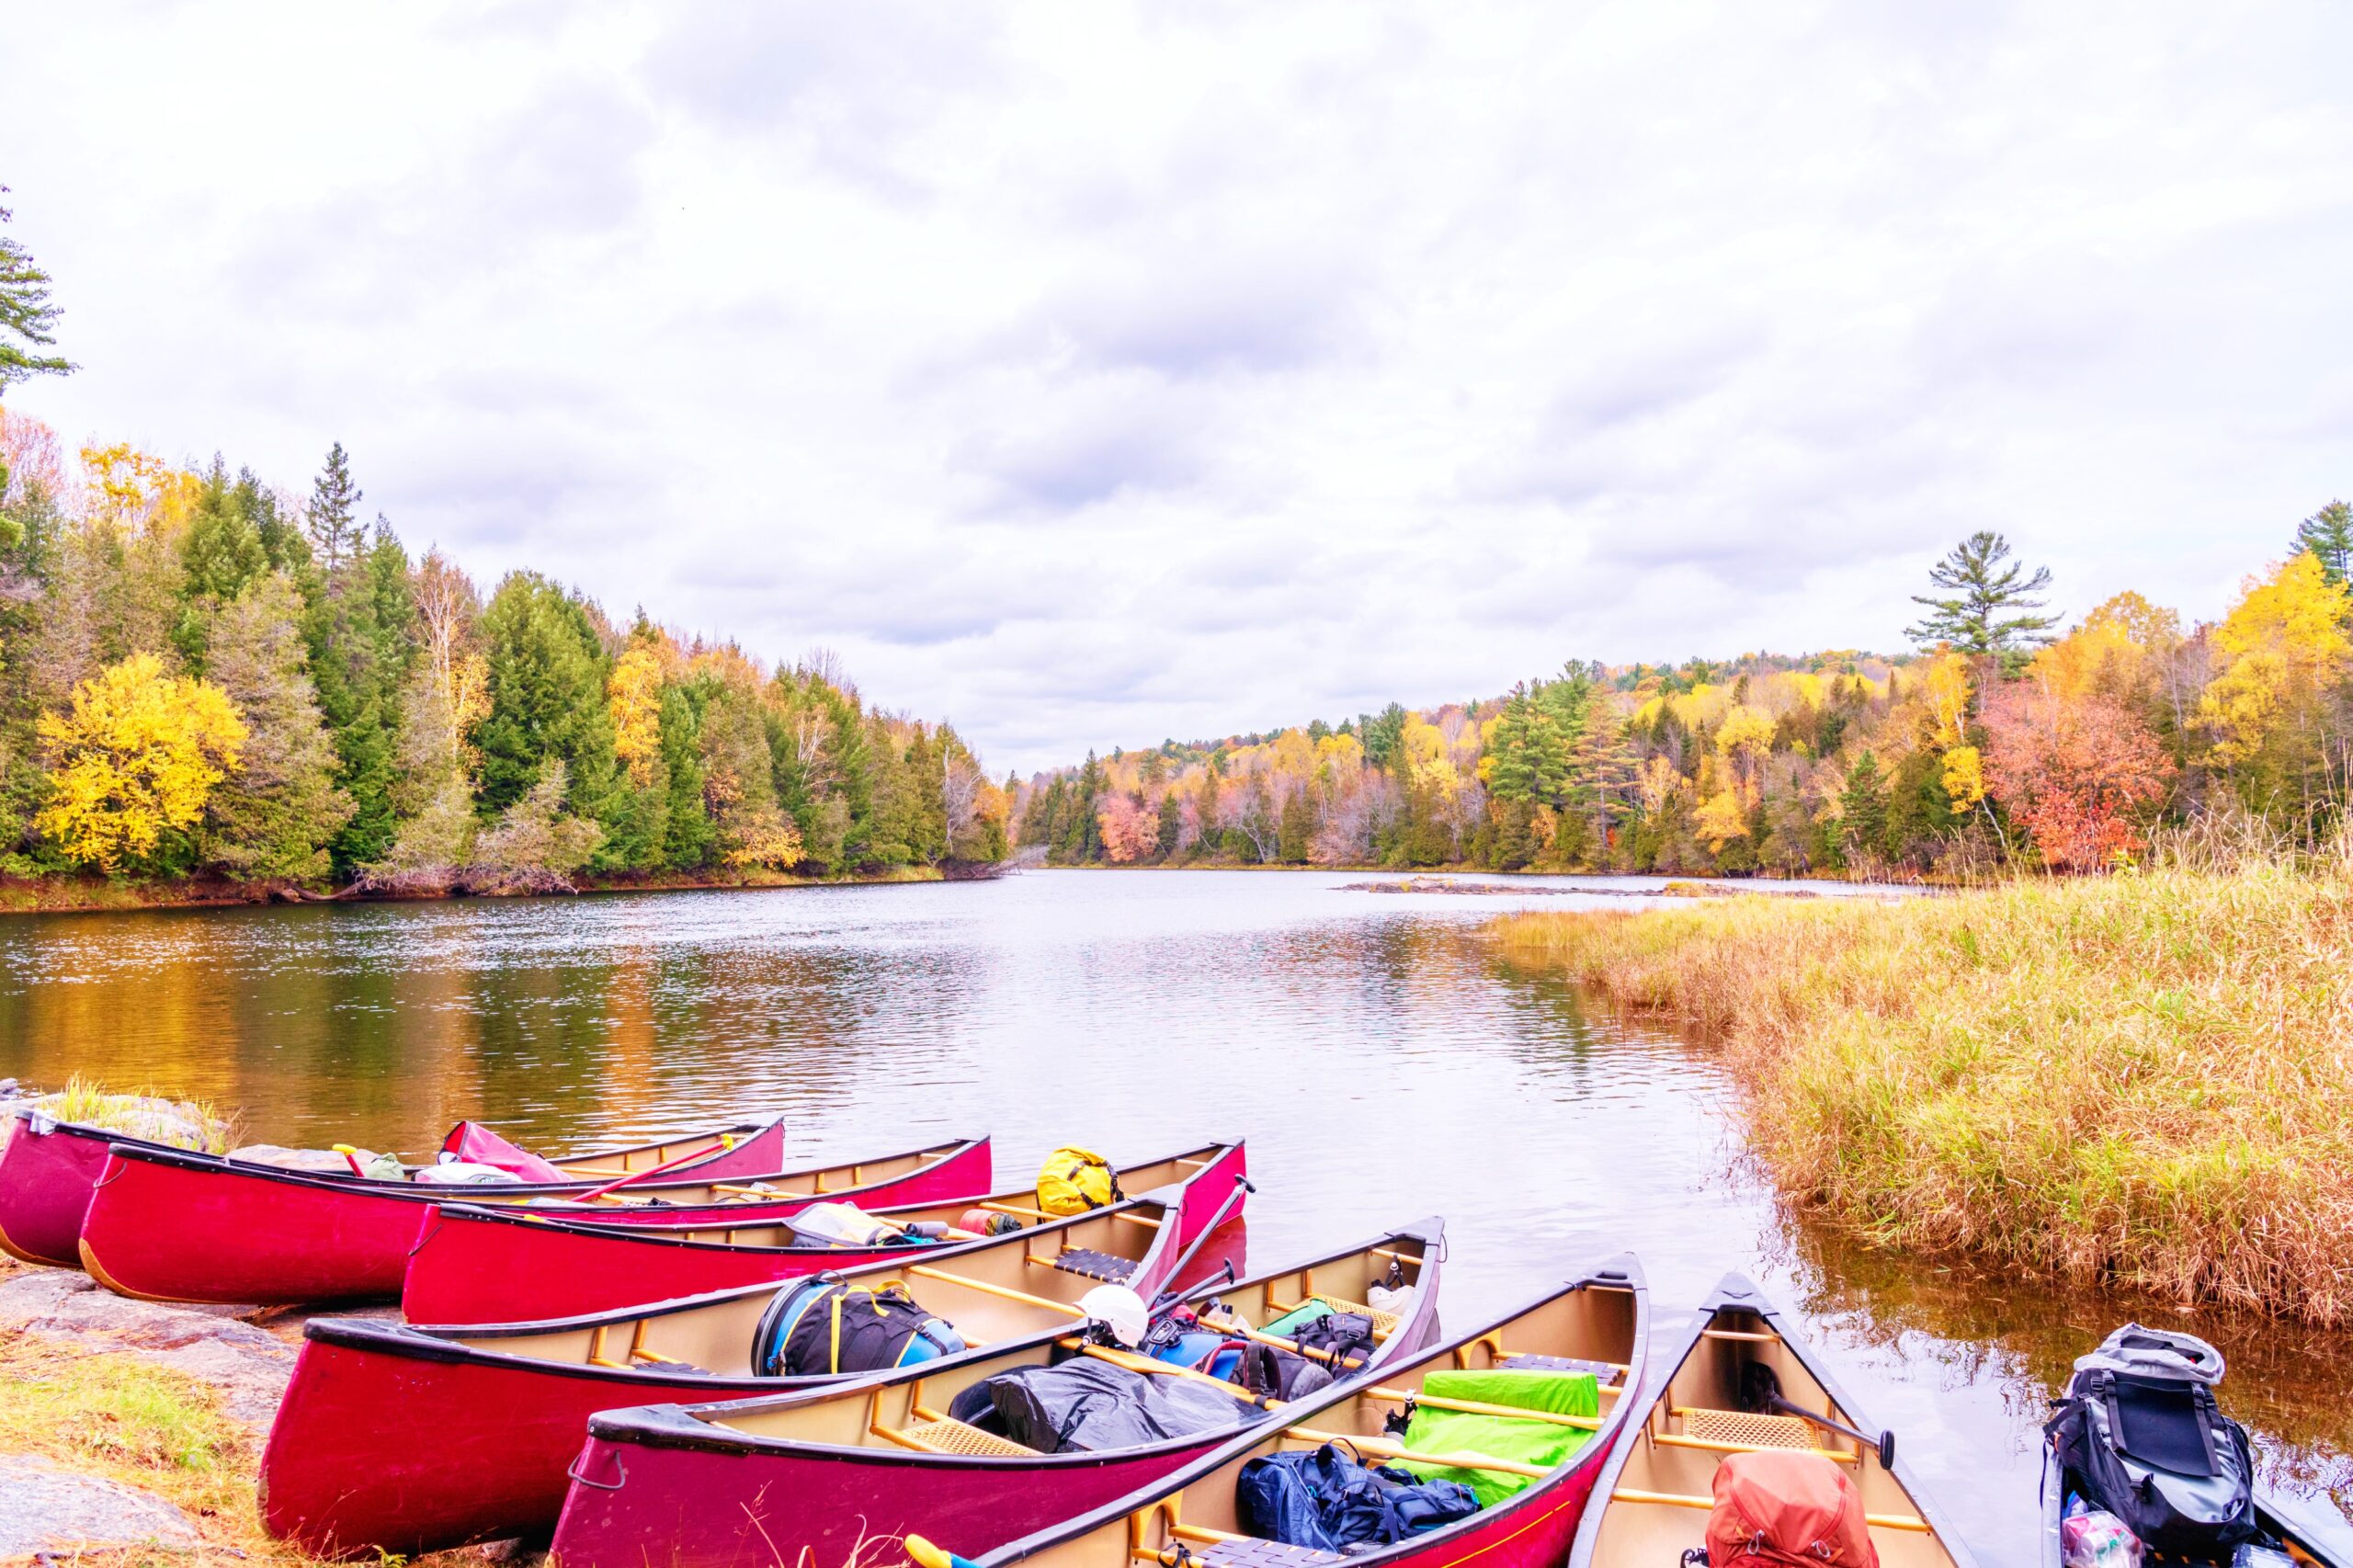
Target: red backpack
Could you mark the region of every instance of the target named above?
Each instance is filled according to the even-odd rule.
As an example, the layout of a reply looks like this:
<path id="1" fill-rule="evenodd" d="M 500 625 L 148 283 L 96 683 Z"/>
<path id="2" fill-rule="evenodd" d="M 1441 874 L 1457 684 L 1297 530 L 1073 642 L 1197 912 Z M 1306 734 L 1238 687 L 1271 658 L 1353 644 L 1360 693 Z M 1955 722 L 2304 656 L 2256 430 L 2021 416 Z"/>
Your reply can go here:
<path id="1" fill-rule="evenodd" d="M 1859 1492 L 1853 1481 L 1830 1460 L 1793 1450 L 1769 1450 L 1729 1455 L 1719 1463 L 1713 1480 L 1713 1506 L 1706 1529 L 1707 1562 L 1713 1568 L 1878 1568 L 1879 1557 L 1869 1535 Z"/>

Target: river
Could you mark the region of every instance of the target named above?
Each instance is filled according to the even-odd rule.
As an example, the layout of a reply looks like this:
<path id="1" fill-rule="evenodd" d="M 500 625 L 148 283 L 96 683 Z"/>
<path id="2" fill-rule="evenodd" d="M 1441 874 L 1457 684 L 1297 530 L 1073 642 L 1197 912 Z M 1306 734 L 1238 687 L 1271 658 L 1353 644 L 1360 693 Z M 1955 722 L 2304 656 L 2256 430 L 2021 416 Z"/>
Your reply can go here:
<path id="1" fill-rule="evenodd" d="M 1626 897 L 1535 895 L 1532 886 L 1655 888 L 1656 881 L 1515 882 L 1511 896 L 1381 895 L 1345 890 L 1362 876 L 1312 873 L 1051 871 L 981 883 L 0 918 L 0 1074 L 53 1085 L 72 1073 L 241 1108 L 247 1139 L 426 1150 L 456 1119 L 480 1117 L 549 1149 L 574 1149 L 738 1117 L 782 1113 L 806 1157 L 886 1152 L 956 1134 L 994 1133 L 1001 1180 L 1017 1180 L 1059 1143 L 1084 1143 L 1121 1161 L 1212 1138 L 1247 1137 L 1255 1179 L 1248 1243 L 1256 1267 L 1435 1213 L 1449 1221 L 1446 1319 L 1457 1328 L 1504 1309 L 1598 1255 L 1632 1247 L 1649 1273 L 1662 1339 L 1725 1270 L 1745 1270 L 1801 1317 L 1855 1400 L 1899 1439 L 1986 1565 L 2034 1560 L 2038 1426 L 2069 1361 L 2125 1317 L 2180 1325 L 2150 1302 L 2057 1293 L 1978 1270 L 1866 1251 L 1790 1218 L 1743 1159 L 1736 1101 L 1711 1051 L 1656 1026 L 1612 1019 L 1570 986 L 1514 968 L 1476 937 L 1479 922 L 1512 907 L 1640 907 Z M 2353 1339 L 2211 1316 L 2194 1323 L 2232 1358 L 2223 1404 L 2254 1427 L 2273 1476 L 2327 1503 L 2353 1498 Z"/>

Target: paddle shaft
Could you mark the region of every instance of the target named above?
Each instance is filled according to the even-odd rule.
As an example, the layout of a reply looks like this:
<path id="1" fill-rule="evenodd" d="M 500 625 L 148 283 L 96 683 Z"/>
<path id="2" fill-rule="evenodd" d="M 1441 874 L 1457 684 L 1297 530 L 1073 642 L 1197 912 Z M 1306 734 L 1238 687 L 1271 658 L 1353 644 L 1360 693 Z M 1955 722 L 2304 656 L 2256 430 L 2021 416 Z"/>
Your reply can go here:
<path id="1" fill-rule="evenodd" d="M 587 1202 L 602 1197 L 620 1187 L 670 1170 L 681 1165 L 706 1157 L 713 1152 L 708 1147 L 688 1152 L 640 1172 L 629 1174 L 581 1194 L 570 1201 Z"/>

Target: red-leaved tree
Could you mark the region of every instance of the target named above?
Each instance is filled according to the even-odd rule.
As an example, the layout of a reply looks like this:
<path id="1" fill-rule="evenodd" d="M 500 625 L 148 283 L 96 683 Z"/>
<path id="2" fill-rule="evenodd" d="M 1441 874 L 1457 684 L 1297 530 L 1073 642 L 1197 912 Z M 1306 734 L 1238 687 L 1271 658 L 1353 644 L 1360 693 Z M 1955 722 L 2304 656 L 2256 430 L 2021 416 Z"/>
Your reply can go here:
<path id="1" fill-rule="evenodd" d="M 1097 818 L 1107 858 L 1115 863 L 1130 863 L 1149 854 L 1156 846 L 1157 815 L 1126 794 L 1113 794 L 1104 799 L 1098 808 Z"/>
<path id="2" fill-rule="evenodd" d="M 2146 722 L 2123 703 L 2097 693 L 2063 699 L 2035 679 L 1997 687 L 1987 696 L 1981 717 L 1990 738 L 1985 751 L 1988 790 L 2030 835 L 2045 863 L 2053 869 L 2091 871 L 2109 869 L 2145 845 L 2135 822 L 2143 809 L 2161 799 L 2175 767 Z"/>

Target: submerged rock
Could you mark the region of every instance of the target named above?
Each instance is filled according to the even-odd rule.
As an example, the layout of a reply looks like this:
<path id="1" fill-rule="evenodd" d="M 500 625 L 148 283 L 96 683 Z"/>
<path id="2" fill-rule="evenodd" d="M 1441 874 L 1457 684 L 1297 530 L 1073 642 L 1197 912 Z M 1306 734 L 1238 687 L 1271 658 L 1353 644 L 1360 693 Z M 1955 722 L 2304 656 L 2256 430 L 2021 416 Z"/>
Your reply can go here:
<path id="1" fill-rule="evenodd" d="M 267 1426 L 292 1372 L 294 1348 L 267 1331 L 233 1316 L 250 1308 L 178 1306 L 115 1296 L 78 1271 L 40 1268 L 0 1280 L 0 1327 L 69 1341 L 91 1352 L 119 1351 L 181 1372 L 218 1390 L 227 1413 L 255 1426 Z"/>
<path id="2" fill-rule="evenodd" d="M 0 1454 L 0 1559 L 46 1551 L 74 1555 L 85 1550 L 130 1546 L 186 1549 L 200 1545 L 199 1534 L 188 1515 L 164 1499 L 110 1481 L 74 1473 L 34 1456 Z"/>

